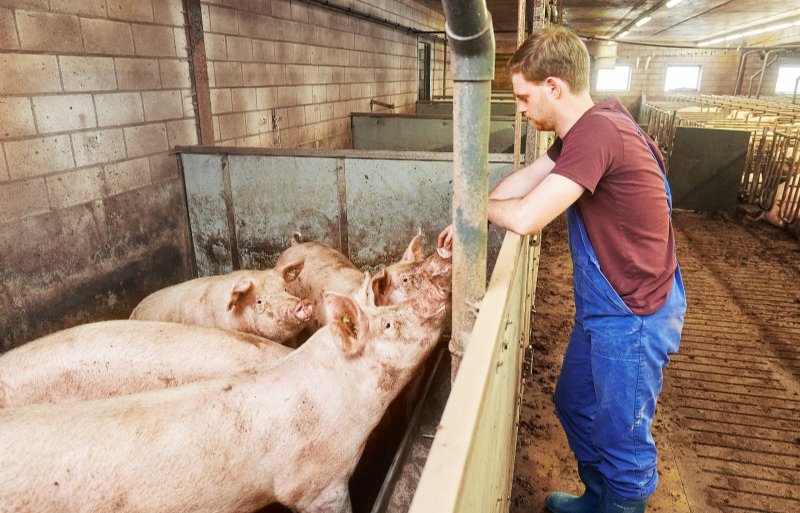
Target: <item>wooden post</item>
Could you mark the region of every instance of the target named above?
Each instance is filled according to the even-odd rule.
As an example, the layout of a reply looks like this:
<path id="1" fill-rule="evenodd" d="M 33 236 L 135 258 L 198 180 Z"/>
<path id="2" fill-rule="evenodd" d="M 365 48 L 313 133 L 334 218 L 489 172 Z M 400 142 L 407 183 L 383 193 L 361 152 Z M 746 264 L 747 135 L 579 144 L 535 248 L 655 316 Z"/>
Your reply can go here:
<path id="1" fill-rule="evenodd" d="M 200 0 L 183 0 L 186 23 L 186 30 L 193 97 L 193 104 L 196 112 L 198 142 L 202 145 L 214 145 L 214 137 L 206 56 L 204 41 L 204 33 Z"/>

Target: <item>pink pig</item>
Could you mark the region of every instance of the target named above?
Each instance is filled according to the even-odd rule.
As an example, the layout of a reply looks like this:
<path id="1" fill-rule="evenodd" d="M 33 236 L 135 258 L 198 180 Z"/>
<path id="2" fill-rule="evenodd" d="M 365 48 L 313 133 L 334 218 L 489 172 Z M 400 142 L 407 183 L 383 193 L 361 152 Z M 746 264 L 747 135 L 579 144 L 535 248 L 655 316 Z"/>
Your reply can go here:
<path id="1" fill-rule="evenodd" d="M 130 319 L 168 321 L 234 330 L 254 334 L 278 342 L 288 341 L 303 329 L 312 318 L 313 307 L 310 301 L 301 299 L 287 292 L 286 288 L 303 270 L 303 260 L 287 261 L 272 270 L 261 271 L 251 270 L 234 271 L 225 275 L 198 278 L 160 290 L 146 297 L 133 311 Z"/>
<path id="2" fill-rule="evenodd" d="M 219 329 L 163 322 L 122 320 L 91 323 L 60 331 L 33 341 L 0 355 L 0 407 L 14 407 L 40 403 L 64 403 L 115 396 L 180 385 L 195 381 L 213 379 L 286 356 L 292 349 L 254 335 Z"/>
<path id="3" fill-rule="evenodd" d="M 439 339 L 446 306 L 428 298 L 407 301 L 395 306 L 362 308 L 355 299 L 330 292 L 323 298 L 331 319 L 307 343 L 276 364 L 258 367 L 231 377 L 145 393 L 66 405 L 46 405 L 0 410 L 0 512 L 47 511 L 201 513 L 249 512 L 277 501 L 300 513 L 351 513 L 348 483 L 369 436 L 388 406 L 426 358 Z"/>

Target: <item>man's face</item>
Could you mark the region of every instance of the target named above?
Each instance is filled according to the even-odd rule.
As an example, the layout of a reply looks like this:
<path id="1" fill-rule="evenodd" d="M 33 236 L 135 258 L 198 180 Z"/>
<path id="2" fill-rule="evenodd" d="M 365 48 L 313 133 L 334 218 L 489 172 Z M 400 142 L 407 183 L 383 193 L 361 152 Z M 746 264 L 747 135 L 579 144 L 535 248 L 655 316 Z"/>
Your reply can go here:
<path id="1" fill-rule="evenodd" d="M 535 83 L 527 81 L 521 73 L 514 73 L 511 78 L 514 95 L 516 100 L 517 112 L 521 113 L 532 122 L 535 128 L 540 131 L 552 131 L 555 127 L 555 114 L 550 93 L 550 88 L 546 81 Z"/>

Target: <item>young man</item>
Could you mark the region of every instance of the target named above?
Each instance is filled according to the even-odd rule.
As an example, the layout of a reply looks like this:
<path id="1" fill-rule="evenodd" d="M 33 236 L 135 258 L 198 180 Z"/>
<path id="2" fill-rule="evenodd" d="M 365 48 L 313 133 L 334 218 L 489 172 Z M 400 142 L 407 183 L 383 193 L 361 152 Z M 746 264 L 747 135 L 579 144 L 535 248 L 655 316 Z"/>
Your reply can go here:
<path id="1" fill-rule="evenodd" d="M 657 455 L 650 429 L 662 383 L 662 370 L 678 347 L 686 306 L 683 285 L 677 262 L 671 220 L 671 199 L 660 153 L 650 138 L 643 134 L 617 97 L 595 104 L 589 94 L 589 56 L 585 46 L 575 34 L 561 26 L 538 29 L 514 54 L 508 64 L 518 108 L 540 131 L 554 131 L 558 137 L 546 155 L 503 180 L 489 195 L 488 218 L 494 224 L 520 234 L 535 234 L 566 209 L 574 275 L 575 321 L 554 396 L 556 410 L 578 463 L 579 475 L 587 490 L 578 497 L 555 491 L 546 498 L 546 508 L 553 513 L 644 513 L 648 497 L 655 491 L 657 480 Z M 439 235 L 439 246 L 451 246 L 452 228 L 448 227 Z"/>

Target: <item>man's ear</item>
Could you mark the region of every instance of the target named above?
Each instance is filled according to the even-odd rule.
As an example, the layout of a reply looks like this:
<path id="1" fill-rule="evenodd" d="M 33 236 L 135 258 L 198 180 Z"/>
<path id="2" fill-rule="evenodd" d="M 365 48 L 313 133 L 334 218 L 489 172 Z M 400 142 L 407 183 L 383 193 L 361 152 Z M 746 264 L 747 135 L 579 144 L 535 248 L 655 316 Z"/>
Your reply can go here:
<path id="1" fill-rule="evenodd" d="M 359 306 L 353 298 L 333 292 L 326 292 L 323 299 L 328 318 L 326 324 L 329 328 L 335 342 L 347 357 L 357 357 L 363 352 L 368 335 L 368 320 Z"/>
<path id="2" fill-rule="evenodd" d="M 362 285 L 355 295 L 355 298 L 359 305 L 363 307 L 376 307 L 375 296 L 371 287 L 372 283 L 372 280 L 368 272 L 364 272 L 364 278 L 362 282 Z"/>
<path id="3" fill-rule="evenodd" d="M 391 276 L 384 268 L 372 278 L 370 285 L 373 301 L 376 306 L 385 306 L 388 293 L 391 282 Z"/>
<path id="4" fill-rule="evenodd" d="M 240 300 L 243 295 L 247 294 L 249 290 L 254 286 L 251 280 L 247 278 L 241 278 L 236 284 L 231 291 L 231 295 L 228 306 L 228 310 L 231 310 L 236 307 L 237 304 Z"/>
<path id="5" fill-rule="evenodd" d="M 424 255 L 421 240 L 421 234 L 418 234 L 412 239 L 401 260 L 408 262 L 419 262 L 424 260 Z"/>
<path id="6" fill-rule="evenodd" d="M 297 278 L 304 267 L 304 258 L 303 258 L 282 265 L 282 266 L 275 268 L 275 271 L 283 278 L 286 283 L 289 283 Z"/>

